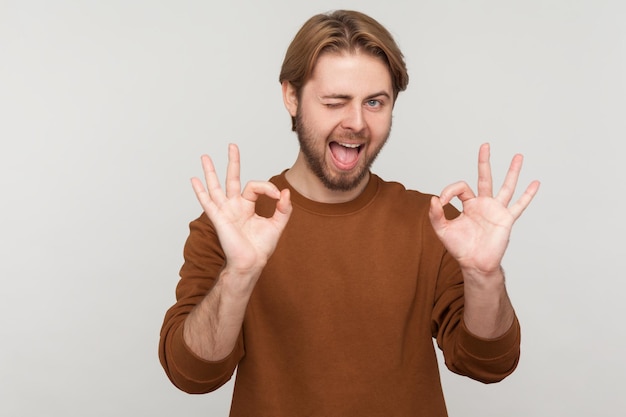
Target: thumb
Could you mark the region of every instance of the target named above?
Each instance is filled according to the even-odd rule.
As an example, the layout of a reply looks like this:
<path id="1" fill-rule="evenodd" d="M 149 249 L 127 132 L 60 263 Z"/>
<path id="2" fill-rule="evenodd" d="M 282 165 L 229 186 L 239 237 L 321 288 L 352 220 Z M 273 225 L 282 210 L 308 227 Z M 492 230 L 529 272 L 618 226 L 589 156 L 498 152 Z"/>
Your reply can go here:
<path id="1" fill-rule="evenodd" d="M 271 219 L 279 226 L 281 230 L 285 227 L 290 217 L 293 208 L 290 199 L 290 192 L 288 188 L 281 190 L 279 199 L 277 202 L 275 211 Z"/>
<path id="2" fill-rule="evenodd" d="M 434 229 L 437 233 L 446 227 L 448 222 L 445 216 L 443 206 L 441 201 L 439 197 L 433 196 L 430 203 L 429 216 L 431 223 Z"/>

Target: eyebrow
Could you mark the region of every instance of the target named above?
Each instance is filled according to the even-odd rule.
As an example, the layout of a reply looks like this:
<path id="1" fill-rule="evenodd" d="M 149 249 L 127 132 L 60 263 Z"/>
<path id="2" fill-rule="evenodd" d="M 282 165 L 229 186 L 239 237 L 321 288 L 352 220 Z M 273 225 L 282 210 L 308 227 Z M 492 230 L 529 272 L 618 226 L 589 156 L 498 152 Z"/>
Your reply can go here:
<path id="1" fill-rule="evenodd" d="M 319 99 L 352 99 L 353 97 L 349 95 L 345 94 L 330 94 L 326 95 L 318 96 Z M 390 95 L 384 90 L 370 95 L 365 98 L 365 100 L 369 100 L 378 97 L 383 96 L 389 98 L 390 98 Z"/>

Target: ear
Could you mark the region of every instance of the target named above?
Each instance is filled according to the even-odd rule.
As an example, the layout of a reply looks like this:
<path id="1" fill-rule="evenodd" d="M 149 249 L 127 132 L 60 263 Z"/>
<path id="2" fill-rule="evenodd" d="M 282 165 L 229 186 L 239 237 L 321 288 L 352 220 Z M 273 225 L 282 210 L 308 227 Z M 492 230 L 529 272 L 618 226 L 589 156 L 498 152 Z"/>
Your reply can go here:
<path id="1" fill-rule="evenodd" d="M 298 100 L 297 93 L 295 89 L 291 83 L 287 81 L 282 81 L 282 91 L 284 104 L 289 113 L 291 117 L 295 117 L 297 113 L 298 105 Z"/>

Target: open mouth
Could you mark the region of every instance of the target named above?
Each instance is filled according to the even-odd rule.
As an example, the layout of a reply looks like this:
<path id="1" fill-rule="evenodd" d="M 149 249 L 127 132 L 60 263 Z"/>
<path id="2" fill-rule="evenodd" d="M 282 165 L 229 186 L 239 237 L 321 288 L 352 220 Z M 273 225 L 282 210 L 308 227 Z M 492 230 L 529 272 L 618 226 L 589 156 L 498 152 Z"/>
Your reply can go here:
<path id="1" fill-rule="evenodd" d="M 333 141 L 329 143 L 330 152 L 335 163 L 339 168 L 346 170 L 354 168 L 359 160 L 359 155 L 363 147 L 363 144 L 351 143 L 346 143 Z"/>

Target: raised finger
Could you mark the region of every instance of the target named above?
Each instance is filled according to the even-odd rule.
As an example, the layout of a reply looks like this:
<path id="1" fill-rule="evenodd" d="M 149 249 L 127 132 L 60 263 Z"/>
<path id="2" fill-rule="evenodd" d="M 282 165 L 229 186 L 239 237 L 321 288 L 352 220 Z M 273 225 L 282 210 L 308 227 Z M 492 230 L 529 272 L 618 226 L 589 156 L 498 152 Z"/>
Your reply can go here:
<path id="1" fill-rule="evenodd" d="M 238 196 L 241 192 L 240 167 L 240 156 L 238 146 L 235 144 L 229 144 L 228 151 L 228 162 L 226 180 L 225 184 L 226 196 L 231 197 Z"/>
<path id="2" fill-rule="evenodd" d="M 201 180 L 195 177 L 191 179 L 191 184 L 197 199 L 204 210 L 208 214 L 214 204 L 210 197 Z"/>
<path id="3" fill-rule="evenodd" d="M 528 206 L 538 191 L 540 186 L 540 182 L 535 180 L 536 181 L 531 182 L 517 202 L 508 209 L 515 219 L 519 218 L 523 212 Z"/>
<path id="4" fill-rule="evenodd" d="M 493 185 L 490 161 L 490 145 L 486 143 L 479 148 L 478 167 L 478 181 L 477 190 L 478 196 L 493 197 Z"/>
<path id="5" fill-rule="evenodd" d="M 523 161 L 523 156 L 520 154 L 516 154 L 513 158 L 510 165 L 508 170 L 503 184 L 496 197 L 496 199 L 502 203 L 506 207 L 510 202 L 512 198 L 516 188 L 520 172 L 522 167 Z"/>
<path id="6" fill-rule="evenodd" d="M 202 155 L 201 160 L 207 186 L 208 197 L 217 204 L 221 204 L 226 198 L 222 189 L 221 188 L 214 165 L 211 159 L 208 155 Z M 196 186 L 194 186 L 194 191 L 196 190 Z M 193 186 L 193 180 L 192 183 Z"/>

